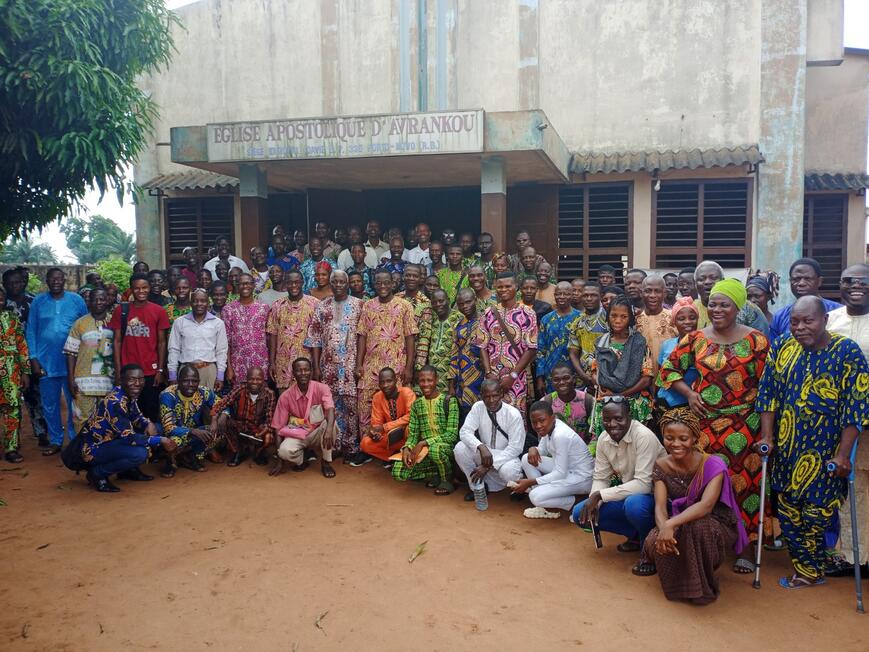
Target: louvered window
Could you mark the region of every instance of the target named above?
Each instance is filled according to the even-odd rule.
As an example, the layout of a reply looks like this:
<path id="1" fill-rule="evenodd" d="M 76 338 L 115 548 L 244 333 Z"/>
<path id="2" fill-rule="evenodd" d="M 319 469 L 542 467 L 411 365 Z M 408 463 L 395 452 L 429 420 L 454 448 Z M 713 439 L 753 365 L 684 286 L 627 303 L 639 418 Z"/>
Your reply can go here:
<path id="1" fill-rule="evenodd" d="M 215 238 L 223 234 L 229 238 L 234 252 L 234 201 L 232 197 L 208 197 L 210 198 L 167 199 L 165 204 L 166 234 L 166 257 L 169 264 L 184 261 L 182 253 L 185 248 L 191 246 L 196 247 L 204 261 L 210 247 L 214 246 Z"/>
<path id="2" fill-rule="evenodd" d="M 657 268 L 677 268 L 694 266 L 703 259 L 713 259 L 726 268 L 749 267 L 751 259 L 751 203 L 752 191 L 751 180 L 742 179 L 733 181 L 663 181 L 659 191 L 653 193 L 652 215 L 654 239 L 653 266 Z"/>
<path id="3" fill-rule="evenodd" d="M 608 263 L 620 271 L 628 267 L 630 233 L 631 184 L 567 185 L 559 189 L 558 256 L 558 279 L 567 280 L 577 277 L 596 280 L 598 267 Z"/>
<path id="4" fill-rule="evenodd" d="M 822 295 L 833 300 L 839 300 L 838 280 L 846 264 L 845 254 L 846 242 L 847 195 L 840 195 L 807 195 L 804 200 L 803 247 L 804 256 L 816 259 L 821 265 L 824 282 L 821 288 Z"/>

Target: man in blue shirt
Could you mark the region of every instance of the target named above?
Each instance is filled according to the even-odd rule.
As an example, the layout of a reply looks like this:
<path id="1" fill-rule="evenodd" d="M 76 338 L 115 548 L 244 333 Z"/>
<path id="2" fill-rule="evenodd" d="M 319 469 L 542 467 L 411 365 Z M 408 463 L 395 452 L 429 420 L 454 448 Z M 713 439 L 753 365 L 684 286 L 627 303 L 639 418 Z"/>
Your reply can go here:
<path id="1" fill-rule="evenodd" d="M 790 288 L 795 300 L 805 296 L 820 296 L 820 290 L 823 280 L 820 264 L 813 258 L 800 258 L 792 264 L 789 271 Z M 769 338 L 771 346 L 781 334 L 790 334 L 790 320 L 793 304 L 781 309 L 774 314 L 769 331 Z M 827 299 L 821 298 L 827 313 L 843 306 L 839 303 Z"/>
<path id="2" fill-rule="evenodd" d="M 67 387 L 67 365 L 63 347 L 72 324 L 88 312 L 84 300 L 76 293 L 65 291 L 65 273 L 58 268 L 50 268 L 46 276 L 48 291 L 37 296 L 31 304 L 26 331 L 26 339 L 30 355 L 32 377 L 39 380 L 42 407 L 48 428 L 50 446 L 42 452 L 46 457 L 60 452 L 64 439 L 60 400 L 62 391 L 67 401 L 67 425 L 70 441 L 74 436 L 72 421 L 72 398 Z"/>

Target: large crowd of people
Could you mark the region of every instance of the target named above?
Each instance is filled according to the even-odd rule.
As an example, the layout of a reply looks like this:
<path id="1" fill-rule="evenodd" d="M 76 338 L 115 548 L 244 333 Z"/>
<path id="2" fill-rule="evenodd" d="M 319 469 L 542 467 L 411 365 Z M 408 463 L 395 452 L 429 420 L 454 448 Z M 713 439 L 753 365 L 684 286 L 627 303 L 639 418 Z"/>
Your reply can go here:
<path id="1" fill-rule="evenodd" d="M 207 255 L 185 248 L 184 263 L 160 271 L 138 261 L 124 291 L 91 274 L 79 292 L 69 292 L 61 269 L 48 270 L 45 293 L 28 295 L 26 268 L 4 272 L 0 318 L 0 403 L 5 461 L 18 464 L 21 411 L 25 407 L 44 456 L 60 455 L 99 492 L 120 492 L 114 480 L 151 481 L 139 465 L 155 461 L 163 478 L 221 463 L 235 468 L 249 458 L 275 476 L 316 464 L 325 479 L 336 476 L 336 460 L 357 467 L 376 460 L 399 482 L 415 481 L 442 497 L 463 483 L 469 503 L 481 493 L 507 490 L 529 519 L 557 519 L 563 511 L 580 530 L 621 534 L 620 552 L 638 555 L 633 574 L 659 576 L 666 597 L 706 605 L 720 594 L 716 572 L 730 555 L 734 573 L 754 572 L 754 545 L 788 549 L 794 572 L 778 582 L 786 589 L 812 587 L 867 562 L 866 546 L 855 560 L 844 496 L 852 446 L 869 425 L 869 265 L 857 264 L 840 273 L 841 304 L 821 297 L 821 267 L 809 257 L 793 262 L 788 277 L 795 302 L 771 313 L 779 285 L 775 273 L 752 274 L 746 283 L 728 277 L 714 260 L 667 274 L 602 265 L 590 279 L 556 278 L 553 266 L 535 250 L 528 232 L 519 233 L 512 253 L 495 251 L 492 235 L 443 231 L 437 240 L 424 222 L 405 233 L 372 222 L 335 231 L 318 221 L 311 236 L 276 228 L 267 246 L 251 248 L 247 260 L 234 256 L 229 238 L 219 237 Z M 869 442 L 856 456 L 860 535 L 869 543 Z M 765 455 L 770 461 L 768 501 L 759 494 Z"/>

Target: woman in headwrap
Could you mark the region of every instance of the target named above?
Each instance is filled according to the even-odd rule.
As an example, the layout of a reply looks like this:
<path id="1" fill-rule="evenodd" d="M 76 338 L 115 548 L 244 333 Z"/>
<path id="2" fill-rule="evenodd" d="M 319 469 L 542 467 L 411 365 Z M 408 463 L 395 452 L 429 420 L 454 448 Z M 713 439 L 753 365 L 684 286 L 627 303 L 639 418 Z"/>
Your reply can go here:
<path id="1" fill-rule="evenodd" d="M 635 314 L 627 296 L 621 295 L 612 300 L 607 311 L 608 331 L 597 340 L 592 365 L 592 378 L 596 390 L 594 407 L 591 420 L 591 441 L 595 441 L 603 430 L 602 417 L 603 405 L 601 399 L 609 395 L 620 395 L 628 398 L 631 416 L 635 420 L 644 424 L 652 417 L 653 400 L 651 390 L 655 376 L 656 366 L 645 337 L 636 330 Z"/>
<path id="2" fill-rule="evenodd" d="M 315 286 L 310 290 L 309 294 L 316 299 L 321 300 L 334 295 L 329 282 L 332 271 L 332 266 L 327 260 L 321 260 L 315 264 L 314 276 Z"/>
<path id="3" fill-rule="evenodd" d="M 707 308 L 710 321 L 709 326 L 684 336 L 662 366 L 658 381 L 661 387 L 674 389 L 686 399 L 691 410 L 698 415 L 706 441 L 700 441 L 705 449 L 727 461 L 738 504 L 747 530 L 752 538 L 756 537 L 760 503 L 759 492 L 761 459 L 750 447 L 759 439 L 760 419 L 754 408 L 758 386 L 769 347 L 768 339 L 758 331 L 737 323 L 737 315 L 747 301 L 746 289 L 737 279 L 723 279 L 712 287 Z M 752 573 L 755 565 L 744 550 L 734 567 L 736 573 Z M 693 366 L 699 375 L 692 383 L 686 382 L 686 375 Z"/>
<path id="4" fill-rule="evenodd" d="M 699 444 L 702 434 L 699 418 L 690 409 L 683 407 L 665 412 L 659 422 L 668 455 L 657 458 L 652 474 L 656 527 L 646 536 L 640 561 L 634 568 L 634 574 L 647 575 L 658 573 L 665 596 L 671 600 L 687 600 L 695 604 L 708 604 L 716 600 L 720 591 L 715 573 L 731 548 L 738 554 L 746 548 L 748 540 L 729 476 L 727 465 L 720 457 L 703 452 Z"/>
<path id="5" fill-rule="evenodd" d="M 770 324 L 773 319 L 773 315 L 769 309 L 769 304 L 774 304 L 773 293 L 768 279 L 763 276 L 758 275 L 751 278 L 746 282 L 747 297 L 749 301 L 759 307 Z"/>
<path id="6" fill-rule="evenodd" d="M 677 298 L 671 310 L 672 323 L 677 332 L 677 337 L 665 340 L 661 345 L 660 353 L 657 362 L 660 369 L 668 358 L 679 342 L 681 338 L 696 330 L 699 316 L 699 312 L 692 298 L 690 296 Z M 665 410 L 681 406 L 687 405 L 687 399 L 673 389 L 665 389 L 661 386 L 657 393 L 659 409 Z M 686 372 L 684 380 L 690 386 L 697 377 L 696 369 L 692 368 Z"/>

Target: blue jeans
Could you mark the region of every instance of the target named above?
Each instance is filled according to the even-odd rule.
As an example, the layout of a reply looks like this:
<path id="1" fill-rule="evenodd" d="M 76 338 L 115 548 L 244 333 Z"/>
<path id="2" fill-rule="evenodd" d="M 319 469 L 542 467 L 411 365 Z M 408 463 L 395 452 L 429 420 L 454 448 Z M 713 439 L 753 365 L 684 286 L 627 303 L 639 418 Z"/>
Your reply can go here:
<path id="1" fill-rule="evenodd" d="M 47 426 L 50 444 L 60 446 L 64 444 L 64 433 L 61 408 L 61 392 L 65 396 L 67 407 L 67 427 L 68 439 L 72 440 L 75 436 L 72 412 L 72 399 L 69 393 L 66 376 L 58 377 L 44 377 L 39 380 L 39 387 L 43 412 Z"/>
<path id="2" fill-rule="evenodd" d="M 606 502 L 600 503 L 599 508 L 598 524 L 600 530 L 622 535 L 633 541 L 638 541 L 642 543 L 655 524 L 654 513 L 654 497 L 650 494 L 635 494 L 627 497 L 624 501 Z M 573 508 L 573 519 L 579 526 L 579 515 L 586 501 L 582 501 Z"/>
<path id="3" fill-rule="evenodd" d="M 121 473 L 139 466 L 148 459 L 149 447 L 129 444 L 125 439 L 116 439 L 101 444 L 92 448 L 93 461 L 90 470 L 93 475 L 99 480 L 103 480 L 114 474 Z"/>

